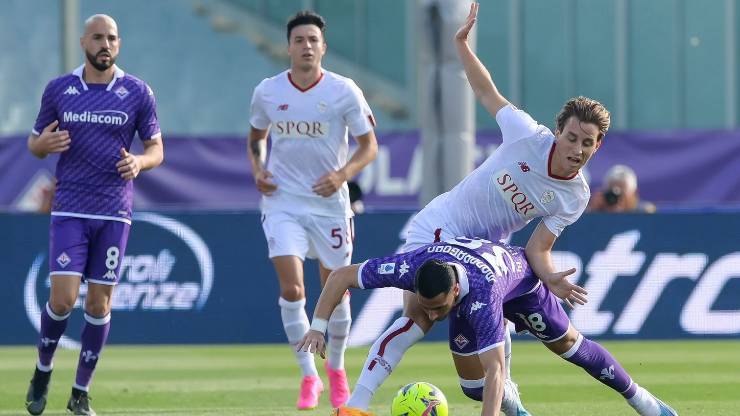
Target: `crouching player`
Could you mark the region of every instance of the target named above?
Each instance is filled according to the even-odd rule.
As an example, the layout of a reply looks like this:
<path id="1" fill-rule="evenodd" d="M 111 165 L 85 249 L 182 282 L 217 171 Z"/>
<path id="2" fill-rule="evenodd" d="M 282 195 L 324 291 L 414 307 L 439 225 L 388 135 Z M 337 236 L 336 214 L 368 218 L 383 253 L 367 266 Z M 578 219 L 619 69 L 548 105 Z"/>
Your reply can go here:
<path id="1" fill-rule="evenodd" d="M 344 267 L 332 273 L 320 296 L 311 327 L 297 348 L 310 352 L 317 351 L 324 358 L 326 345 L 324 337 L 329 316 L 348 288 L 357 287 L 365 289 L 395 287 L 414 292 L 416 300 L 432 321 L 440 321 L 450 316 L 449 343 L 463 392 L 470 398 L 483 402 L 481 415 L 498 415 L 505 394 L 504 333 L 504 318 L 515 323 L 517 330 L 527 330 L 543 342 L 550 350 L 583 369 L 593 377 L 622 395 L 641 416 L 678 416 L 675 411 L 634 382 L 617 360 L 599 344 L 584 337 L 571 324 L 558 300 L 533 273 L 525 257 L 523 248 L 477 239 L 458 238 L 425 246 L 413 251 L 388 257 L 371 259 L 359 264 Z M 341 407 L 333 414 L 362 416 L 371 415 L 365 409 Z"/>

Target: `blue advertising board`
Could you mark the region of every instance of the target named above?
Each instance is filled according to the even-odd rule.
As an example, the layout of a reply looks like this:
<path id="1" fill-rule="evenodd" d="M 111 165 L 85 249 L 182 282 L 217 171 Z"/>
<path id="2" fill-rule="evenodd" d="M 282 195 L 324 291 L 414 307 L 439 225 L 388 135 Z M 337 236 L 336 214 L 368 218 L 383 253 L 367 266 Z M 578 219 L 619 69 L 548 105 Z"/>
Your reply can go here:
<path id="1" fill-rule="evenodd" d="M 557 269 L 578 268 L 572 279 L 589 290 L 589 303 L 569 312 L 575 326 L 588 336 L 607 338 L 675 338 L 740 337 L 740 214 L 721 213 L 709 214 L 677 214 L 631 215 L 587 214 L 565 231 L 555 245 L 553 258 Z M 121 279 L 114 295 L 110 343 L 261 343 L 285 341 L 278 305 L 278 285 L 267 252 L 258 212 L 172 213 L 136 213 L 127 251 L 122 264 Z M 0 333 L 0 344 L 32 344 L 36 342 L 39 312 L 48 298 L 48 216 L 25 214 L 1 214 L 0 226 L 5 236 L 0 245 L 6 281 L 0 294 L 5 322 Z M 353 318 L 352 345 L 371 343 L 400 311 L 400 293 L 392 289 L 372 291 L 355 290 L 352 294 Z M 390 254 L 401 244 L 401 232 L 411 213 L 369 213 L 356 217 L 355 261 Z M 310 317 L 319 292 L 318 265 L 312 260 L 306 265 L 307 309 Z M 76 346 L 83 318 L 79 310 L 84 301 L 84 286 L 62 345 Z M 512 244 L 525 245 L 533 224 L 512 237 Z M 427 339 L 440 340 L 446 337 L 446 324 L 438 324 Z"/>

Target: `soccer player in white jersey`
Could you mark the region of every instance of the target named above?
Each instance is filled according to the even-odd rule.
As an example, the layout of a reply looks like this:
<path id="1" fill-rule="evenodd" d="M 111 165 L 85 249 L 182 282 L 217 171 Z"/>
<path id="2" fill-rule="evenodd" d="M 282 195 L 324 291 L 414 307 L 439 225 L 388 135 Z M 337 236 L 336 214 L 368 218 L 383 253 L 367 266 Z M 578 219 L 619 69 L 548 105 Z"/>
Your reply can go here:
<path id="1" fill-rule="evenodd" d="M 555 134 L 507 101 L 497 89 L 489 73 L 468 45 L 468 35 L 476 20 L 478 4 L 472 3 L 469 17 L 456 34 L 455 42 L 469 82 L 478 99 L 499 124 L 504 143 L 481 165 L 450 191 L 437 197 L 416 215 L 410 225 L 402 251 L 411 251 L 423 245 L 463 235 L 497 241 L 524 227 L 531 219 L 542 218 L 526 245 L 527 259 L 535 273 L 554 294 L 569 304 L 586 302 L 586 291 L 566 279 L 575 269 L 556 273 L 551 258 L 551 250 L 556 239 L 566 226 L 576 221 L 584 211 L 590 196 L 590 190 L 580 170 L 599 147 L 610 123 L 610 113 L 597 101 L 582 96 L 568 100 L 558 114 Z M 367 409 L 373 394 L 396 366 L 407 349 L 422 338 L 431 328 L 432 322 L 413 298 L 413 293 L 404 291 L 404 312 L 372 346 L 355 388 L 346 407 L 350 409 Z M 507 415 L 527 415 L 517 397 L 505 395 L 502 408 Z M 511 342 L 506 331 L 506 369 L 510 368 Z M 474 385 L 481 380 L 461 380 L 465 385 Z"/>
<path id="2" fill-rule="evenodd" d="M 350 264 L 354 235 L 347 182 L 376 157 L 377 149 L 373 115 L 360 89 L 352 80 L 323 69 L 321 63 L 327 47 L 324 36 L 325 23 L 323 17 L 305 10 L 291 18 L 287 25 L 288 47 L 291 68 L 263 81 L 254 90 L 251 107 L 249 143 L 249 155 L 257 188 L 262 194 L 262 222 L 269 249 L 269 256 L 275 266 L 280 288 L 279 304 L 285 332 L 291 345 L 298 343 L 310 327 L 305 308 L 305 290 L 303 280 L 303 262 L 306 257 L 318 258 L 322 286 L 332 270 Z M 349 393 L 343 359 L 351 321 L 348 293 L 329 319 L 329 358 L 325 365 L 330 384 L 330 399 L 332 406 L 339 407 L 347 401 Z M 323 386 L 314 362 L 314 355 L 306 352 L 295 352 L 303 376 L 297 406 L 299 410 L 316 408 Z M 358 143 L 357 149 L 348 161 L 348 130 Z M 263 148 L 269 132 L 271 140 L 269 163 L 263 165 Z"/>

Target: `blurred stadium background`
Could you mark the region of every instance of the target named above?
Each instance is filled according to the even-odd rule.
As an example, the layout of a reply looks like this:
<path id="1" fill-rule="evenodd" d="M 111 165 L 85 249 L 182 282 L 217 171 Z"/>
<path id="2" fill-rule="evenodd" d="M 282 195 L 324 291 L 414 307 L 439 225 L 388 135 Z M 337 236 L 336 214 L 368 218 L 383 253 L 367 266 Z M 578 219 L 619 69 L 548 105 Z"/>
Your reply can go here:
<path id="1" fill-rule="evenodd" d="M 426 152 L 421 137 L 431 118 L 425 110 L 430 72 L 420 51 L 427 38 L 421 15 L 438 2 L 422 0 L 74 0 L 3 0 L 0 21 L 0 226 L 4 233 L 0 248 L 6 279 L 0 298 L 4 319 L 0 343 L 0 389 L 0 414 L 18 414 L 34 358 L 39 311 L 48 296 L 48 216 L 40 211 L 53 177 L 55 158 L 38 161 L 25 148 L 46 82 L 83 62 L 77 41 L 85 16 L 103 12 L 117 19 L 122 45 L 118 65 L 153 86 L 165 142 L 165 165 L 137 179 L 134 227 L 114 303 L 114 327 L 109 338 L 111 363 L 102 359 L 94 388 L 98 412 L 117 414 L 290 414 L 297 386 L 290 374 L 293 358 L 285 345 L 277 301 L 277 286 L 259 222 L 258 201 L 246 154 L 250 97 L 256 83 L 288 67 L 284 27 L 288 15 L 312 7 L 328 20 L 325 67 L 355 79 L 366 95 L 378 121 L 379 158 L 356 179 L 364 192 L 365 213 L 356 217 L 355 260 L 387 254 L 401 243 L 401 229 L 423 199 L 423 184 L 436 180 L 423 169 Z M 685 415 L 740 415 L 740 109 L 738 105 L 738 0 L 496 0 L 481 4 L 476 49 L 506 97 L 552 129 L 555 113 L 567 98 L 580 94 L 598 99 L 612 111 L 612 128 L 588 169 L 593 193 L 601 187 L 603 174 L 614 164 L 628 164 L 638 174 L 640 197 L 657 205 L 656 214 L 586 214 L 559 239 L 555 247 L 558 266 L 579 268 L 574 279 L 589 290 L 590 304 L 570 312 L 574 324 L 586 335 L 605 340 L 630 371 Z M 543 414 L 623 414 L 627 409 L 612 394 L 524 337 L 514 339 L 514 371 L 529 406 Z M 431 361 L 413 360 L 379 392 L 376 410 L 383 415 L 395 389 L 408 381 L 425 378 L 444 388 L 457 414 L 476 414 L 477 408 L 459 393 L 448 353 L 441 344 L 418 346 Z M 351 373 L 355 377 L 370 343 L 399 311 L 395 294 L 354 292 Z M 475 127 L 475 142 L 462 138 L 454 156 L 478 164 L 501 142 L 495 121 L 478 105 L 472 113 L 460 114 Z M 52 389 L 65 390 L 75 362 L 70 352 L 64 352 Z M 306 263 L 309 313 L 318 294 L 318 279 L 314 263 Z M 63 345 L 75 348 L 82 314 L 75 313 Z M 440 324 L 427 340 L 444 341 L 447 328 Z M 530 227 L 514 235 L 513 243 L 525 244 Z M 183 344 L 239 344 L 234 349 Z M 215 396 L 224 406 L 214 410 L 208 401 Z M 176 344 L 168 347 L 147 347 L 138 344 Z M 204 402 L 185 397 L 211 397 Z"/>

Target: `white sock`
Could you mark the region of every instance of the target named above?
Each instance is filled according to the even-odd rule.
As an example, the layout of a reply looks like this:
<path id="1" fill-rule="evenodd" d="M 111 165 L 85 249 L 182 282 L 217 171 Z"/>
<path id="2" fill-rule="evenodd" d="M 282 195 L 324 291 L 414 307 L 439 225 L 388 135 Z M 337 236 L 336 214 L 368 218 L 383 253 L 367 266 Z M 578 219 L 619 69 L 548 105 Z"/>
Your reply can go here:
<path id="1" fill-rule="evenodd" d="M 336 307 L 332 313 L 329 320 L 327 333 L 328 343 L 328 349 L 327 362 L 330 368 L 335 369 L 344 369 L 344 354 L 346 349 L 348 337 L 350 331 L 351 319 L 350 298 L 346 293 L 341 301 Z"/>
<path id="2" fill-rule="evenodd" d="M 660 416 L 661 412 L 659 405 L 653 396 L 646 390 L 638 385 L 637 386 L 636 392 L 633 397 L 627 400 L 630 405 L 642 416 Z"/>
<path id="3" fill-rule="evenodd" d="M 511 379 L 511 367 L 512 345 L 511 337 L 508 326 L 508 321 L 505 327 L 504 351 L 505 355 L 506 377 L 507 379 Z"/>
<path id="4" fill-rule="evenodd" d="M 410 319 L 406 317 L 401 317 L 394 322 L 375 342 L 371 347 L 354 391 L 347 404 L 348 407 L 353 407 L 365 410 L 369 407 L 371 397 L 377 389 L 387 378 L 400 361 L 407 349 L 424 337 L 424 331 Z"/>
<path id="5" fill-rule="evenodd" d="M 305 299 L 292 302 L 286 300 L 281 297 L 279 300 L 283 325 L 288 341 L 300 367 L 303 376 L 319 376 L 314 361 L 314 354 L 302 351 L 298 352 L 294 349 L 309 329 L 310 325 L 305 309 Z"/>

